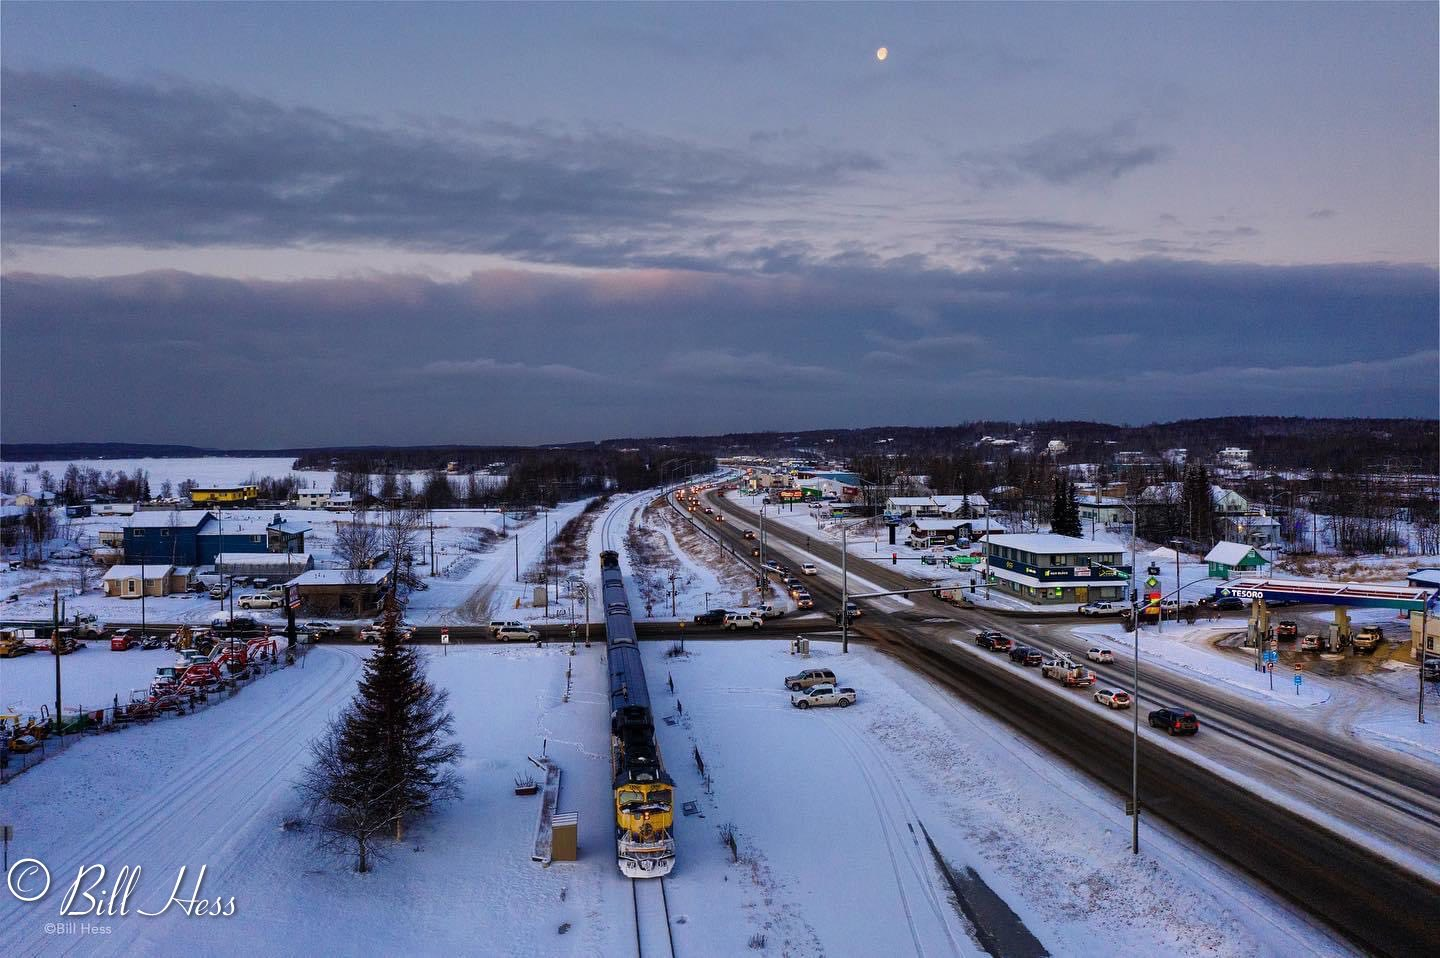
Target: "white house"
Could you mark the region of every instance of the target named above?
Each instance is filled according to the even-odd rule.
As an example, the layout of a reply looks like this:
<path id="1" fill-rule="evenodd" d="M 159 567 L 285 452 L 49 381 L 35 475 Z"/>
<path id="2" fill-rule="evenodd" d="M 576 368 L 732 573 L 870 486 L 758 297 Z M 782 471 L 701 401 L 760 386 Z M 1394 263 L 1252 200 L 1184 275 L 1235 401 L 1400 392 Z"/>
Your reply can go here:
<path id="1" fill-rule="evenodd" d="M 971 494 L 966 496 L 956 495 L 938 495 L 930 497 L 936 505 L 939 516 L 949 518 L 972 518 L 978 516 L 983 516 L 988 512 L 989 504 L 983 495 Z"/>
<path id="2" fill-rule="evenodd" d="M 347 491 L 336 491 L 330 493 L 327 497 L 324 508 L 331 511 L 348 511 L 354 508 L 355 504 L 352 494 Z"/>
<path id="3" fill-rule="evenodd" d="M 1217 457 L 1222 462 L 1232 466 L 1244 468 L 1250 465 L 1251 450 L 1247 448 L 1233 447 L 1226 447 L 1219 450 Z"/>
<path id="4" fill-rule="evenodd" d="M 296 504 L 299 508 L 314 509 L 324 508 L 328 503 L 331 493 L 314 490 L 304 490 L 296 493 L 295 500 Z"/>
<path id="5" fill-rule="evenodd" d="M 904 517 L 938 517 L 939 509 L 932 496 L 893 496 L 886 499 L 884 510 L 887 515 L 896 515 Z"/>
<path id="6" fill-rule="evenodd" d="M 1124 501 L 1118 498 L 1103 496 L 1077 496 L 1078 514 L 1083 523 L 1092 523 L 1103 528 L 1114 525 L 1129 524 L 1131 514 Z"/>

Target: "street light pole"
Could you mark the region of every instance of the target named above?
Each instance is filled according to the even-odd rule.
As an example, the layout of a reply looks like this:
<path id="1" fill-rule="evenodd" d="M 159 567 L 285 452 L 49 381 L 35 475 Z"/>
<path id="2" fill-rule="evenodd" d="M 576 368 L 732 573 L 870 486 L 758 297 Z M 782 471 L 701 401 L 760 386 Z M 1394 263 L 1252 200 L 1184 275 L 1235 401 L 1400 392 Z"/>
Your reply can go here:
<path id="1" fill-rule="evenodd" d="M 848 605 L 848 525 L 842 523 L 842 600 L 840 612 L 842 627 L 842 654 L 848 654 L 848 628 L 849 622 Z"/>

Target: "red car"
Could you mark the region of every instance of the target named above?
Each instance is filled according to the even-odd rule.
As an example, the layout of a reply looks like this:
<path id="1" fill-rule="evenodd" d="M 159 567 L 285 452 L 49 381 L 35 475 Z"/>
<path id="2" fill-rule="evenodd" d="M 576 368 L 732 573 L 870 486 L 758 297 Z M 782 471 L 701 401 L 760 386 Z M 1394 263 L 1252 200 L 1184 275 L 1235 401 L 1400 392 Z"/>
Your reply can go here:
<path id="1" fill-rule="evenodd" d="M 121 629 L 113 633 L 110 640 L 110 651 L 127 651 L 139 645 L 139 639 L 128 629 Z"/>

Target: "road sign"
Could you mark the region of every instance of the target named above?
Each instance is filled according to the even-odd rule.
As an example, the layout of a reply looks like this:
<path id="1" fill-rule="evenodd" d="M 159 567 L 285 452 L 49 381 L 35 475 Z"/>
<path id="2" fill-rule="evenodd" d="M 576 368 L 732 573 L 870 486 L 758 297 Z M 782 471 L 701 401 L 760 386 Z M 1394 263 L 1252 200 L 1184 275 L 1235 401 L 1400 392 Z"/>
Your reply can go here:
<path id="1" fill-rule="evenodd" d="M 449 644 L 450 640 L 450 637 L 448 628 L 442 628 L 441 633 L 441 644 Z"/>
<path id="2" fill-rule="evenodd" d="M 1305 670 L 1305 663 L 1301 662 L 1295 662 L 1294 665 L 1294 671 L 1298 673 Z"/>
<path id="3" fill-rule="evenodd" d="M 1296 673 L 1293 679 L 1295 685 L 1298 687 L 1302 684 L 1303 680 L 1303 675 Z"/>

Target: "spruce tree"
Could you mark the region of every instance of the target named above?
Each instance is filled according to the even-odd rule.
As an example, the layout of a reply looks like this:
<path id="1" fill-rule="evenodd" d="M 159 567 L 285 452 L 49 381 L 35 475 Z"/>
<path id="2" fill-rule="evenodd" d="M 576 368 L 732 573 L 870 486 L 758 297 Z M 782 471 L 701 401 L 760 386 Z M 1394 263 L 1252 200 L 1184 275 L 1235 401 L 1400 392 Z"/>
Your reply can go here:
<path id="1" fill-rule="evenodd" d="M 1066 490 L 1064 498 L 1065 510 L 1065 525 L 1062 534 L 1078 538 L 1083 534 L 1080 521 L 1078 499 L 1076 487 L 1072 480 L 1066 483 Z"/>
<path id="2" fill-rule="evenodd" d="M 386 602 L 383 631 L 378 647 L 367 662 L 343 737 L 347 750 L 367 750 L 376 757 L 373 763 L 378 788 L 385 793 L 394 813 L 396 840 L 402 838 L 404 817 L 425 812 L 435 801 L 459 796 L 458 780 L 451 766 L 462 755 L 462 746 L 449 738 L 455 722 L 448 708 L 448 692 L 430 685 L 414 648 L 401 642 L 396 626 L 398 615 L 391 595 Z"/>

